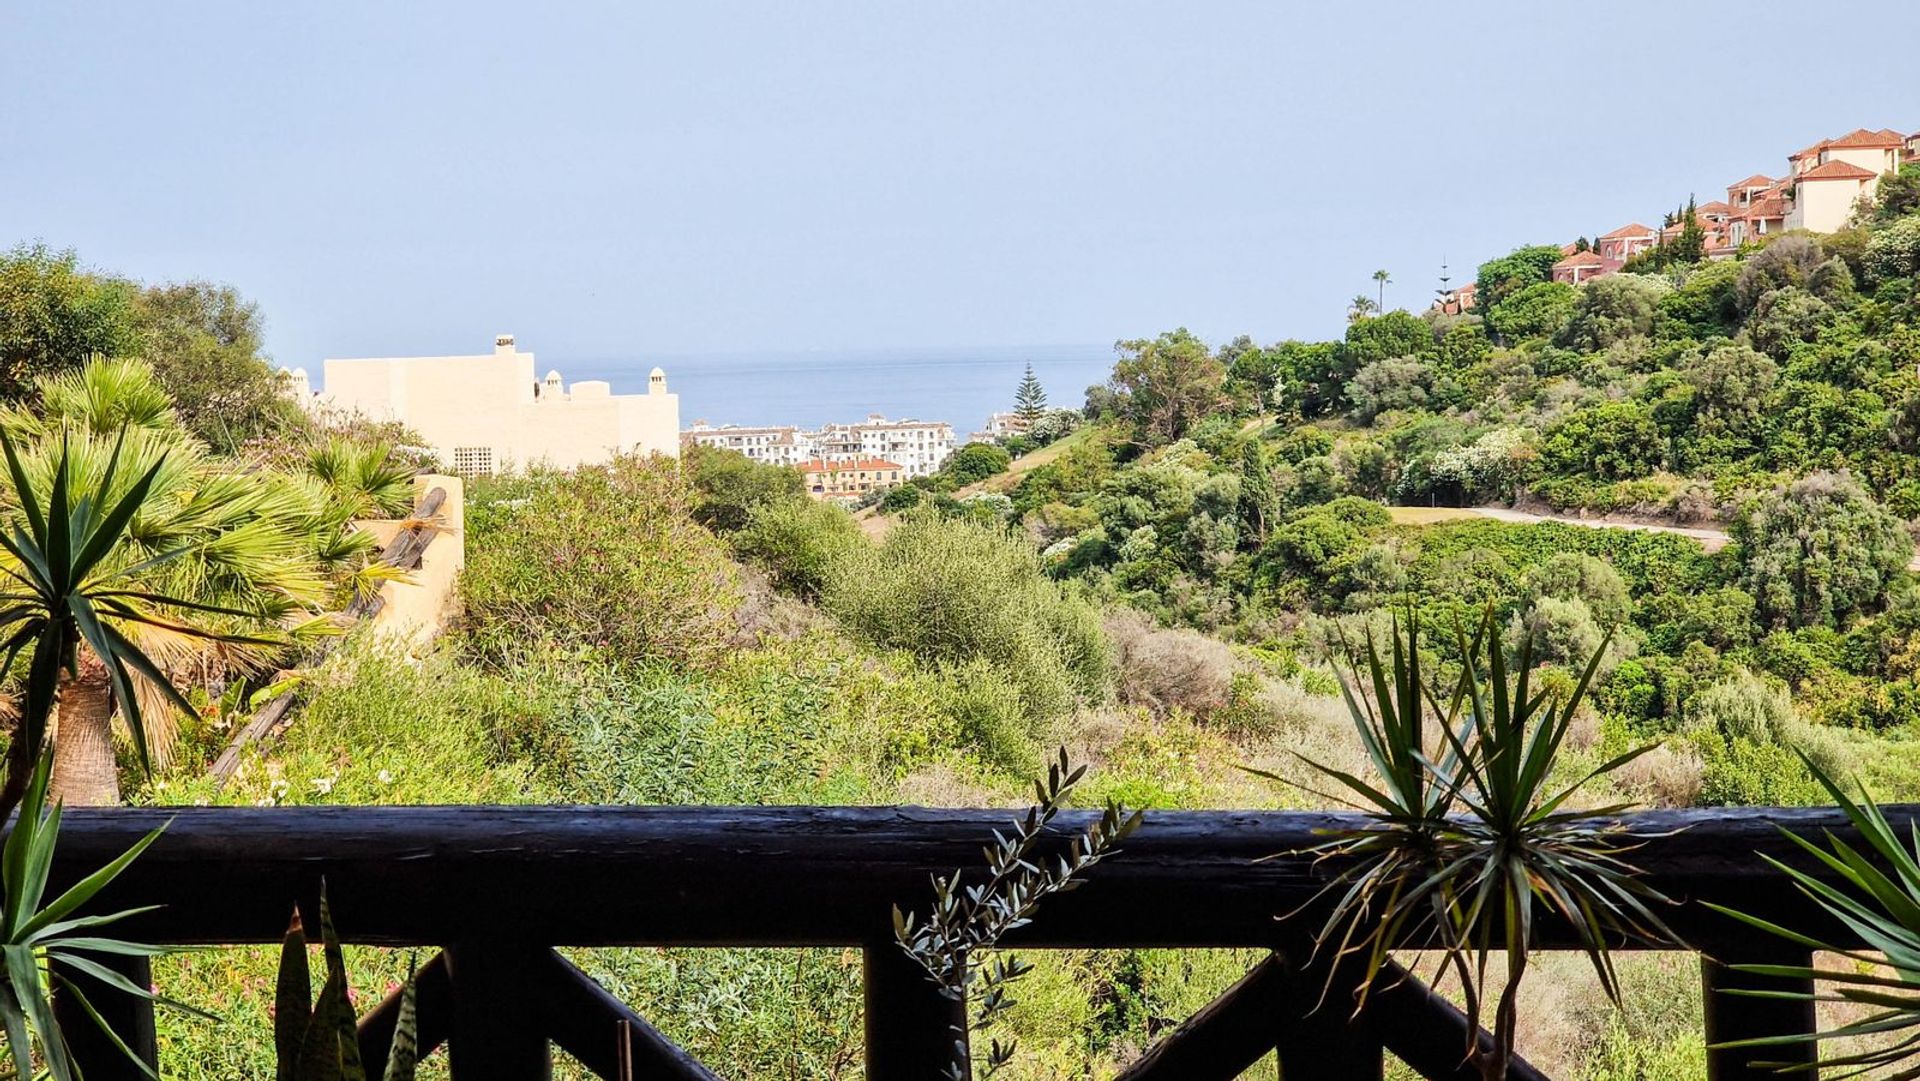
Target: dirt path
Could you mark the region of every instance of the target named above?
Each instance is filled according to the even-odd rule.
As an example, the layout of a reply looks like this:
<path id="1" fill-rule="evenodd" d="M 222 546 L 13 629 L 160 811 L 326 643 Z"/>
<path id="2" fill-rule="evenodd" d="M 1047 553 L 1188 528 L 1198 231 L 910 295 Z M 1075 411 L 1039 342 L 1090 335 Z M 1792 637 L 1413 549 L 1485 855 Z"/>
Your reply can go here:
<path id="1" fill-rule="evenodd" d="M 1468 508 L 1437 508 L 1397 507 L 1389 508 L 1396 522 L 1407 524 L 1431 524 L 1435 522 L 1477 517 L 1524 524 L 1552 522 L 1591 528 L 1610 528 L 1673 534 L 1698 540 L 1708 552 L 1718 551 L 1730 542 L 1730 536 L 1721 529 L 1676 526 L 1630 520 L 1547 515 L 1489 506 Z M 1920 571 L 1920 552 L 1909 564 L 1909 570 Z"/>

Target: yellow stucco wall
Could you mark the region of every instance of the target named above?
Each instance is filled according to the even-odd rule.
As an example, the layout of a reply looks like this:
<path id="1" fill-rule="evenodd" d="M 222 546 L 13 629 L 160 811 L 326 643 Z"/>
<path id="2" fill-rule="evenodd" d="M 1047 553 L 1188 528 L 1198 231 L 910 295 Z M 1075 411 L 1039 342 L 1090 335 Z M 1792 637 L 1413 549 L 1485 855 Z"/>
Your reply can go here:
<path id="1" fill-rule="evenodd" d="M 375 633 L 415 650 L 435 637 L 458 611 L 457 582 L 465 563 L 464 532 L 464 488 L 461 478 L 428 473 L 415 478 L 415 503 L 437 486 L 447 493 L 436 519 L 437 531 L 423 554 L 420 566 L 409 574 L 409 581 L 386 582 L 380 591 L 385 604 L 370 621 Z M 356 527 L 376 533 L 384 546 L 401 528 L 397 521 L 356 522 Z"/>
<path id="2" fill-rule="evenodd" d="M 1796 187 L 1796 197 L 1793 208 L 1786 220 L 1785 228 L 1825 233 L 1841 229 L 1848 223 L 1863 189 L 1861 182 L 1849 180 L 1801 181 Z"/>

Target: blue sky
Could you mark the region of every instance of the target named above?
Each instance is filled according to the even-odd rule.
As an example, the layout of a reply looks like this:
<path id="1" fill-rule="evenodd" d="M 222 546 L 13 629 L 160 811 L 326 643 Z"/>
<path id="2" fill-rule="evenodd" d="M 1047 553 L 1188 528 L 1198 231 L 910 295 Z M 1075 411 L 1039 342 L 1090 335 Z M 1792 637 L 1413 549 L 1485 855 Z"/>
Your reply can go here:
<path id="1" fill-rule="evenodd" d="M 1388 303 L 1422 307 L 1446 258 L 1460 279 L 1481 259 L 1519 244 L 1599 233 L 1760 170 L 1775 174 L 1798 146 L 1857 127 L 1920 128 L 1920 82 L 1911 60 L 1920 7 L 1907 2 L 1698 4 L 1650 3 L 883 3 L 103 3 L 14 0 L 0 7 L 0 245 L 40 237 L 101 267 L 151 279 L 205 278 L 234 283 L 262 305 L 274 356 L 289 367 L 326 356 L 479 350 L 504 329 L 545 356 L 599 358 L 728 351 L 1107 342 L 1184 324 L 1209 337 L 1333 336 L 1375 267 L 1393 272 Z"/>

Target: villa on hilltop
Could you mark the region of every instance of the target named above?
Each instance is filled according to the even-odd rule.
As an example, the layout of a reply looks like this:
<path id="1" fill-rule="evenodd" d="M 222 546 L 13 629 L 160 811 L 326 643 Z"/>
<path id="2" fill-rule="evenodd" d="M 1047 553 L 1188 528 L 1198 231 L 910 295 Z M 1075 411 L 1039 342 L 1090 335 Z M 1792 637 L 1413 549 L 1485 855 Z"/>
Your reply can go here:
<path id="1" fill-rule="evenodd" d="M 1694 216 L 1704 235 L 1708 258 L 1730 258 L 1746 245 L 1787 230 L 1830 233 L 1846 227 L 1862 202 L 1871 198 L 1881 177 L 1911 162 L 1920 162 L 1920 134 L 1861 128 L 1836 138 L 1821 140 L 1788 156 L 1788 170 L 1779 179 L 1758 173 L 1725 187 L 1726 198 L 1695 206 Z M 1658 230 L 1635 221 L 1600 235 L 1593 244 L 1568 243 L 1552 269 L 1552 280 L 1574 285 L 1620 271 L 1630 259 L 1660 244 L 1674 242 L 1687 225 L 1681 221 L 1669 221 Z M 1432 306 L 1445 314 L 1458 314 L 1475 308 L 1476 285 L 1471 283 L 1441 293 Z"/>
<path id="2" fill-rule="evenodd" d="M 512 335 L 497 335 L 492 353 L 464 356 L 326 359 L 324 391 L 311 393 L 304 368 L 288 373 L 293 392 L 311 408 L 357 413 L 373 420 L 398 422 L 416 431 L 452 471 L 464 475 L 488 475 L 516 465 L 544 464 L 563 469 L 601 462 L 622 453 L 678 455 L 679 398 L 668 391 L 664 370 L 653 367 L 645 394 L 613 394 L 607 381 L 589 380 L 566 384 L 556 369 L 537 379 L 534 354 L 518 351 Z"/>

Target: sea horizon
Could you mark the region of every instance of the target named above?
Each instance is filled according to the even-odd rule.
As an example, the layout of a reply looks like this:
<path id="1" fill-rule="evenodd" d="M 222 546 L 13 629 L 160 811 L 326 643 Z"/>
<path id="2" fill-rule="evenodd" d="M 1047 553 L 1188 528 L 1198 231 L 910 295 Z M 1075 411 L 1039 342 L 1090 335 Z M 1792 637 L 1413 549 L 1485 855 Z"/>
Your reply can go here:
<path id="1" fill-rule="evenodd" d="M 567 383 L 593 379 L 609 381 L 614 393 L 643 393 L 649 371 L 657 365 L 666 372 L 669 390 L 679 395 L 682 428 L 703 420 L 712 425 L 794 425 L 811 428 L 834 422 L 862 420 L 870 414 L 948 422 L 959 438 L 983 427 L 992 412 L 1012 410 L 1015 389 L 1030 362 L 1053 407 L 1080 408 L 1089 386 L 1106 381 L 1114 361 L 1111 343 L 960 347 L 902 347 L 719 352 L 691 354 L 656 353 L 638 357 L 557 357 L 539 360 L 540 371 L 559 370 Z"/>

